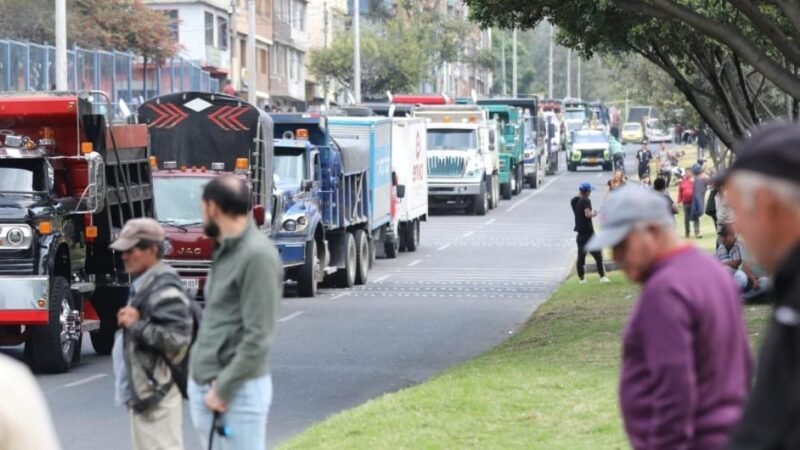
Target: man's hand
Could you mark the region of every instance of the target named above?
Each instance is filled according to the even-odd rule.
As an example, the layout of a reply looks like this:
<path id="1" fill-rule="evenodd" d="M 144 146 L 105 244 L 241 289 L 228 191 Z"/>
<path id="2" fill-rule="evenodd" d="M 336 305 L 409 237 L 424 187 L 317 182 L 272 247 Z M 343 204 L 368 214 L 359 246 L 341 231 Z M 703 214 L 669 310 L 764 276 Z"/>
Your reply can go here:
<path id="1" fill-rule="evenodd" d="M 127 329 L 134 325 L 140 318 L 140 312 L 136 308 L 129 306 L 125 306 L 118 312 L 117 317 L 119 326 Z"/>
<path id="2" fill-rule="evenodd" d="M 221 398 L 217 395 L 215 390 L 216 382 L 214 382 L 209 390 L 206 394 L 204 398 L 204 402 L 207 408 L 212 411 L 219 412 L 223 412 L 227 411 L 228 407 L 227 403 Z"/>

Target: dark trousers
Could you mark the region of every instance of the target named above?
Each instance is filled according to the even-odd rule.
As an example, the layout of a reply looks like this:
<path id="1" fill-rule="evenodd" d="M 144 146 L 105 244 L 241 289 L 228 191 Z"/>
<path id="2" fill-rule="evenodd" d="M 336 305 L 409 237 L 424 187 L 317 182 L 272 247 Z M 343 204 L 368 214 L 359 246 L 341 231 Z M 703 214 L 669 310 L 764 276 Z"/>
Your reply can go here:
<path id="1" fill-rule="evenodd" d="M 591 234 L 578 234 L 576 240 L 578 248 L 577 267 L 577 272 L 580 279 L 584 279 L 585 272 L 584 267 L 587 253 L 584 248 L 593 235 Z M 591 252 L 591 255 L 594 259 L 596 263 L 598 272 L 601 277 L 605 277 L 605 272 L 602 253 L 600 250 L 595 252 Z"/>
<path id="2" fill-rule="evenodd" d="M 649 165 L 643 164 L 640 163 L 638 167 L 638 175 L 640 180 L 644 178 L 646 176 L 650 177 L 650 169 Z"/>
<path id="3" fill-rule="evenodd" d="M 700 235 L 700 223 L 699 218 L 693 220 L 691 219 L 692 207 L 692 203 L 683 203 L 684 218 L 685 232 L 685 236 L 689 237 L 690 233 L 690 223 L 694 223 L 694 229 L 695 235 Z"/>

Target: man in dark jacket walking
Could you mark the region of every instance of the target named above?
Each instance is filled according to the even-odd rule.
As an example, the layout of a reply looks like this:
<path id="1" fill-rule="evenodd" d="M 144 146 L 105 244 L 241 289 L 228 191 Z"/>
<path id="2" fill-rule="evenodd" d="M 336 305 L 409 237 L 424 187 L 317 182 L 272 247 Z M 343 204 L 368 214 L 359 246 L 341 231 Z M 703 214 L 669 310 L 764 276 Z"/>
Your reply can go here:
<path id="1" fill-rule="evenodd" d="M 111 248 L 122 253 L 122 259 L 128 273 L 135 277 L 131 287 L 128 305 L 118 311 L 118 323 L 121 328 L 114 339 L 113 358 L 116 382 L 116 402 L 130 407 L 132 444 L 134 450 L 179 450 L 184 448 L 182 436 L 182 398 L 170 368 L 181 364 L 188 355 L 193 326 L 190 304 L 191 300 L 184 291 L 180 278 L 172 268 L 161 261 L 164 250 L 164 231 L 154 219 L 132 219 L 125 224 L 118 239 L 111 244 Z"/>
<path id="2" fill-rule="evenodd" d="M 729 448 L 737 450 L 754 449 L 800 449 L 800 337 L 800 205 L 800 152 L 800 129 L 795 122 L 771 127 L 757 132 L 737 150 L 737 158 L 724 178 L 719 180 L 719 185 L 724 185 L 726 198 L 736 217 L 736 229 L 743 238 L 746 249 L 767 272 L 774 274 L 775 307 L 762 346 L 755 384 L 741 423 L 732 436 Z"/>
<path id="3" fill-rule="evenodd" d="M 244 180 L 226 175 L 215 178 L 204 187 L 202 206 L 205 234 L 217 241 L 210 274 L 204 289 L 206 304 L 203 321 L 191 353 L 189 395 L 192 420 L 206 449 L 216 414 L 230 429 L 231 436 L 214 436 L 215 448 L 242 450 L 266 449 L 266 430 L 267 416 L 272 397 L 272 384 L 268 363 L 268 357 L 275 333 L 276 321 L 283 285 L 283 268 L 276 248 L 249 218 L 250 191 Z"/>
<path id="4" fill-rule="evenodd" d="M 585 261 L 587 254 L 585 247 L 586 243 L 594 236 L 594 230 L 592 219 L 598 214 L 593 208 L 590 199 L 591 193 L 594 189 L 590 183 L 584 182 L 579 187 L 579 195 L 572 198 L 570 203 L 572 208 L 575 219 L 575 225 L 574 230 L 577 234 L 576 239 L 578 254 L 576 266 L 580 284 L 585 283 Z M 602 253 L 601 251 L 590 252 L 596 263 L 601 283 L 607 283 L 610 281 L 606 276 Z"/>
<path id="5" fill-rule="evenodd" d="M 739 291 L 729 273 L 709 255 L 680 241 L 674 227 L 672 217 L 659 193 L 633 187 L 625 187 L 611 195 L 603 208 L 603 221 L 601 231 L 587 245 L 587 251 L 598 251 L 605 247 L 613 247 L 614 257 L 630 280 L 642 284 L 640 296 L 633 308 L 623 335 L 623 350 L 619 394 L 624 424 L 632 447 L 636 450 L 718 450 L 724 448 L 729 432 L 739 420 L 750 381 L 751 361 Z"/>

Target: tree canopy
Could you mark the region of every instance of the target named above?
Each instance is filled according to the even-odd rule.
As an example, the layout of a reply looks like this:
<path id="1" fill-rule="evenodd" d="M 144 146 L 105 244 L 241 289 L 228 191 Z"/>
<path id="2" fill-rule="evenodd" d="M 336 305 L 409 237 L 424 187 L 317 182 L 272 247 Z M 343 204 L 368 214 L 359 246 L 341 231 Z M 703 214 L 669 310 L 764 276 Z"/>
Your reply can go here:
<path id="1" fill-rule="evenodd" d="M 162 12 L 148 8 L 141 0 L 67 0 L 68 42 L 85 48 L 126 51 L 149 57 L 157 61 L 177 54 L 179 48 L 170 35 L 170 24 L 167 18 Z M 1 0 L 0 5 L 0 27 L 3 31 L 3 37 L 40 43 L 48 42 L 52 44 L 55 40 L 54 31 L 54 4 L 52 0 Z"/>
<path id="2" fill-rule="evenodd" d="M 547 19 L 559 28 L 558 39 L 561 44 L 576 49 L 586 58 L 595 53 L 626 55 L 639 54 L 666 73 L 703 119 L 728 147 L 732 147 L 737 139 L 748 134 L 752 128 L 767 120 L 782 116 L 783 93 L 792 98 L 793 104 L 788 116 L 797 117 L 797 101 L 800 97 L 800 80 L 795 73 L 800 63 L 800 2 L 789 0 L 768 0 L 757 2 L 749 0 L 728 0 L 712 2 L 705 0 L 536 0 L 465 0 L 470 7 L 472 17 L 483 26 L 530 28 Z"/>

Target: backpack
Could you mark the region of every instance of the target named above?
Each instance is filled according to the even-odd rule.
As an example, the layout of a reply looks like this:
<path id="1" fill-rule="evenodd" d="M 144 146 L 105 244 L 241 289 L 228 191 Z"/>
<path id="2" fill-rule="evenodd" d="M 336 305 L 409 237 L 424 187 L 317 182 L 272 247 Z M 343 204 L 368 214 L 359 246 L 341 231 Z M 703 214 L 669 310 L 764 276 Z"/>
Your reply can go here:
<path id="1" fill-rule="evenodd" d="M 173 379 L 184 399 L 188 399 L 188 394 L 187 389 L 189 373 L 189 354 L 196 340 L 198 334 L 200 323 L 202 319 L 202 309 L 197 301 L 190 297 L 189 306 L 189 311 L 192 317 L 192 331 L 190 343 L 185 356 L 178 365 L 173 364 L 165 356 L 164 359 L 168 365 L 172 374 Z"/>

